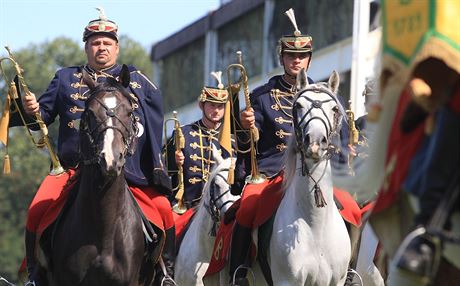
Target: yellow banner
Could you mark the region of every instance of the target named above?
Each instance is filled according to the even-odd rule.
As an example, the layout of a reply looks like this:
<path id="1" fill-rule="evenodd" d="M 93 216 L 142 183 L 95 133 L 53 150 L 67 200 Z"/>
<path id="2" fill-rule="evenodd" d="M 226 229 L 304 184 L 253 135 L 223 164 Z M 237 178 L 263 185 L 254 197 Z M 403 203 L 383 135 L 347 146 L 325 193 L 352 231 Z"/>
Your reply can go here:
<path id="1" fill-rule="evenodd" d="M 460 1 L 456 0 L 384 0 L 382 4 L 383 11 L 384 55 L 393 57 L 407 66 L 411 65 L 421 52 L 430 56 L 435 56 L 439 55 L 447 60 L 449 54 L 460 52 Z M 439 47 L 439 54 L 437 50 Z"/>

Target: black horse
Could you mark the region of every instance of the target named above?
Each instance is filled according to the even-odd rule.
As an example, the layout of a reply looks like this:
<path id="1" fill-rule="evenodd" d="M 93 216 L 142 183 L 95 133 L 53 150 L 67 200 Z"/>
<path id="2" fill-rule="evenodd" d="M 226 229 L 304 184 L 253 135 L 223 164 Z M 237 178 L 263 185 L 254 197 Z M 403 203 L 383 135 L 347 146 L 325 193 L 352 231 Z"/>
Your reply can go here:
<path id="1" fill-rule="evenodd" d="M 126 157 L 135 150 L 137 129 L 133 111 L 134 98 L 126 91 L 130 81 L 129 69 L 124 65 L 118 80 L 109 77 L 105 83 L 96 84 L 87 73 L 83 73 L 84 82 L 88 85 L 90 92 L 80 123 L 80 151 L 82 156 L 76 186 L 71 192 L 75 198 L 69 200 L 66 207 L 55 225 L 47 245 L 41 243 L 42 249 L 49 249 L 45 252 L 46 260 L 47 279 L 50 285 L 152 285 L 154 268 L 159 256 L 159 238 L 152 243 L 147 243 L 144 234 L 143 216 L 128 186 L 124 176 L 124 165 Z M 154 233 L 151 237 L 156 238 Z"/>

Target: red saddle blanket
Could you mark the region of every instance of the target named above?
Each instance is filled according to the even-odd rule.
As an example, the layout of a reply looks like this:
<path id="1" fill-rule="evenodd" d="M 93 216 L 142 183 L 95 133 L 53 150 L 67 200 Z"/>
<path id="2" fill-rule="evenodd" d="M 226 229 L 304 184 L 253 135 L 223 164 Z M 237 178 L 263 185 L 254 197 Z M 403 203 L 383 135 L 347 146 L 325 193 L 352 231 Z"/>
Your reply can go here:
<path id="1" fill-rule="evenodd" d="M 79 191 L 74 187 L 77 182 L 76 180 L 68 184 L 69 177 L 74 174 L 73 170 L 60 176 L 47 176 L 40 187 L 39 193 L 38 191 L 36 196 L 43 196 L 42 200 L 36 197 L 32 203 L 31 208 L 34 207 L 46 207 L 46 210 L 41 218 L 30 219 L 36 224 L 37 236 L 36 243 L 37 245 L 42 234 L 57 218 L 63 209 L 68 199 L 71 192 Z M 129 187 L 135 199 L 146 218 L 153 224 L 160 229 L 164 231 L 164 227 L 162 219 L 157 207 L 153 203 L 151 199 L 159 195 L 152 187 L 144 187 L 141 189 L 137 187 Z M 18 275 L 23 276 L 25 271 L 25 257 L 19 269 Z M 35 199 L 39 199 L 37 204 L 40 204 L 38 206 L 34 206 Z M 49 199 L 44 200 L 45 197 Z"/>
<path id="2" fill-rule="evenodd" d="M 187 226 L 195 213 L 195 208 L 191 208 L 181 215 L 177 214 L 178 213 L 173 212 L 173 216 L 175 224 L 176 234 L 176 238 L 180 237 L 185 234 L 184 233 L 184 232 L 187 228 Z"/>
<path id="3" fill-rule="evenodd" d="M 147 187 L 142 190 L 137 187 L 129 187 L 129 188 L 146 218 L 153 224 L 164 231 L 163 221 L 156 207 L 152 202 L 151 198 L 157 195 L 156 191 L 152 188 Z M 75 183 L 72 183 L 63 190 L 61 194 L 57 199 L 50 203 L 49 207 L 40 221 L 38 226 L 37 235 L 38 239 L 43 232 L 49 226 L 55 221 L 62 210 L 68 198 L 71 191 L 78 191 L 73 189 Z"/>
<path id="4" fill-rule="evenodd" d="M 222 221 L 219 228 L 214 245 L 213 252 L 209 266 L 205 275 L 205 277 L 213 275 L 221 271 L 225 266 L 229 257 L 231 240 L 235 220 L 233 220 L 227 224 Z M 347 192 L 338 188 L 334 188 L 334 197 L 340 203 L 343 208 L 339 211 L 344 220 L 358 227 L 362 224 L 362 215 L 372 208 L 373 204 L 368 204 L 361 209 L 351 195 Z M 270 218 L 276 210 L 280 202 L 279 200 L 277 206 L 270 211 L 264 208 L 264 214 L 261 216 L 256 216 L 256 218 L 266 217 Z M 251 256 L 254 260 L 256 253 L 255 245 L 254 241 L 251 250 Z M 281 187 L 280 181 L 274 181 L 272 187 Z M 239 208 L 240 200 L 239 200 L 230 208 Z M 259 226 L 267 220 L 263 221 L 259 219 L 254 225 Z M 232 212 L 230 210 L 226 212 Z"/>

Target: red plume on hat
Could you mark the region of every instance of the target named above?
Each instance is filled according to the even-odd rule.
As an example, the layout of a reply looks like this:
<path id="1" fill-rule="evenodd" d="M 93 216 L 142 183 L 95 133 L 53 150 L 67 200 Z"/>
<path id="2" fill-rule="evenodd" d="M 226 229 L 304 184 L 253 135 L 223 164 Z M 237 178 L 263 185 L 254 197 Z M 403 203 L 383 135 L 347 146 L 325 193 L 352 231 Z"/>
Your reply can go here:
<path id="1" fill-rule="evenodd" d="M 99 19 L 91 20 L 85 28 L 83 36 L 83 41 L 86 42 L 90 37 L 94 35 L 99 34 L 105 35 L 112 38 L 118 42 L 118 27 L 116 23 L 108 19 L 104 12 L 104 10 L 102 7 L 98 7 L 95 9 L 99 11 Z"/>

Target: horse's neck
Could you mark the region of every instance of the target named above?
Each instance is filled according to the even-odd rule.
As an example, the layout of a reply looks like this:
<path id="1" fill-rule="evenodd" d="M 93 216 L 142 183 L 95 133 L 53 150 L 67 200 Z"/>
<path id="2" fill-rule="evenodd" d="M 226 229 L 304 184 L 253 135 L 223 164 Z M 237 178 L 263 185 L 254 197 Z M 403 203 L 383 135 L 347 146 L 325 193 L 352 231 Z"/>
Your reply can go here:
<path id="1" fill-rule="evenodd" d="M 193 219 L 193 227 L 195 232 L 196 240 L 203 242 L 207 242 L 214 237 L 210 236 L 209 232 L 213 226 L 214 222 L 211 216 L 206 208 L 209 207 L 209 193 L 203 197 L 199 207 L 195 216 Z"/>
<path id="2" fill-rule="evenodd" d="M 80 184 L 77 197 L 77 202 L 81 209 L 81 213 L 95 219 L 102 219 L 109 220 L 113 217 L 115 217 L 124 210 L 126 204 L 128 193 L 126 191 L 127 185 L 123 174 L 117 177 L 108 179 L 103 177 L 100 173 L 97 167 L 91 166 L 83 166 L 81 170 Z"/>
<path id="3" fill-rule="evenodd" d="M 290 187 L 290 195 L 306 213 L 310 214 L 313 212 L 322 211 L 323 209 L 327 209 L 331 207 L 335 207 L 333 197 L 333 191 L 330 162 L 324 160 L 319 163 L 309 167 L 310 175 L 302 176 L 301 168 L 297 168 L 292 184 Z M 326 203 L 325 207 L 320 208 L 316 206 L 315 195 L 315 185 L 320 189 Z M 300 166 L 300 156 L 297 156 L 297 166 Z"/>

